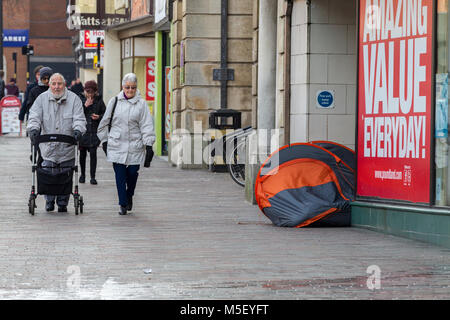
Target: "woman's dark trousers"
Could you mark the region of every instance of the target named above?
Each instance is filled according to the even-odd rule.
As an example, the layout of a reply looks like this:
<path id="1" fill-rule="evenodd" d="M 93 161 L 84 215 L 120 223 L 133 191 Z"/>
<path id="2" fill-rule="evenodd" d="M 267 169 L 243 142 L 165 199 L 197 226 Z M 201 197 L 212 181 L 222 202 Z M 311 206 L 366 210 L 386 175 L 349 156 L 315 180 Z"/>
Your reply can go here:
<path id="1" fill-rule="evenodd" d="M 91 179 L 95 179 L 97 162 L 97 147 L 89 148 L 80 147 L 80 161 L 81 175 L 85 176 L 87 152 L 89 151 L 90 157 L 90 175 Z"/>
<path id="2" fill-rule="evenodd" d="M 138 172 L 140 168 L 140 165 L 128 165 L 113 163 L 113 166 L 115 174 L 116 183 L 119 199 L 119 206 L 126 207 L 128 203 L 128 199 L 133 198 L 135 189 L 137 182 L 138 176 Z"/>

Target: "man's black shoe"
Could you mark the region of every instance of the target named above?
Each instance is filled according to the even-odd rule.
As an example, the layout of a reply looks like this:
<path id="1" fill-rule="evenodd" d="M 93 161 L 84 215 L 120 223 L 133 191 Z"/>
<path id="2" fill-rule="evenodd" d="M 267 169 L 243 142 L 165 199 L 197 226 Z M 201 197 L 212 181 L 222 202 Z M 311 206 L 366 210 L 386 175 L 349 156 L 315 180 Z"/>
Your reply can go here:
<path id="1" fill-rule="evenodd" d="M 67 212 L 67 206 L 58 206 L 58 212 Z"/>
<path id="2" fill-rule="evenodd" d="M 127 213 L 127 208 L 122 206 L 120 206 L 119 215 L 126 215 Z"/>
<path id="3" fill-rule="evenodd" d="M 95 185 L 97 185 L 97 182 L 95 178 L 91 178 L 90 180 L 90 184 Z"/>
<path id="4" fill-rule="evenodd" d="M 47 201 L 46 204 L 46 211 L 48 212 L 53 211 L 55 210 L 55 206 L 54 202 Z"/>
<path id="5" fill-rule="evenodd" d="M 85 175 L 80 175 L 79 182 L 80 183 L 85 183 Z"/>

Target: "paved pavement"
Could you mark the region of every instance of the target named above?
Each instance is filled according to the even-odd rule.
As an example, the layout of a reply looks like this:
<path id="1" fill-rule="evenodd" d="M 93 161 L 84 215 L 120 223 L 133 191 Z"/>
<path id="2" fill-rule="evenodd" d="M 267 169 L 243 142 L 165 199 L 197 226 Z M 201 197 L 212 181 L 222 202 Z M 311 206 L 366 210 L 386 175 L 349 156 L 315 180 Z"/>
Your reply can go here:
<path id="1" fill-rule="evenodd" d="M 450 299 L 450 250 L 432 245 L 357 228 L 308 228 L 296 229 L 275 227 L 262 215 L 257 207 L 246 202 L 241 188 L 225 173 L 213 173 L 203 170 L 181 170 L 170 166 L 162 159 L 156 157 L 150 169 L 141 168 L 133 214 L 126 216 L 118 216 L 117 198 L 112 168 L 99 148 L 98 185 L 82 184 L 80 193 L 85 197 L 85 213 L 75 217 L 72 199 L 67 213 L 45 213 L 43 196 L 38 196 L 36 216 L 29 216 L 27 202 L 31 185 L 31 171 L 28 139 L 7 135 L 0 138 L 0 299 L 270 299 Z"/>

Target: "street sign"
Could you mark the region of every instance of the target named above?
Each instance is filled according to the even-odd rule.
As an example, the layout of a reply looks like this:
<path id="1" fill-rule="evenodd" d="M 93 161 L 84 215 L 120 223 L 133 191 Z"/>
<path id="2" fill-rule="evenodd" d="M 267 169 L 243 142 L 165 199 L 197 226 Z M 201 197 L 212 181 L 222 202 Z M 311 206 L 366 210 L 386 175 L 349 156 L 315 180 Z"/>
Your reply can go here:
<path id="1" fill-rule="evenodd" d="M 19 47 L 26 46 L 29 42 L 29 30 L 27 29 L 4 29 L 3 32 L 3 46 L 6 47 Z"/>
<path id="2" fill-rule="evenodd" d="M 329 109 L 334 108 L 335 95 L 334 90 L 320 90 L 316 92 L 316 107 L 319 108 L 327 108 Z"/>
<path id="3" fill-rule="evenodd" d="M 97 46 L 97 38 L 100 38 L 100 40 L 104 40 L 105 31 L 103 30 L 84 30 L 80 33 L 82 33 L 83 43 L 83 48 L 85 49 L 89 49 L 96 48 Z M 101 48 L 105 47 L 103 46 L 105 45 L 101 44 Z"/>

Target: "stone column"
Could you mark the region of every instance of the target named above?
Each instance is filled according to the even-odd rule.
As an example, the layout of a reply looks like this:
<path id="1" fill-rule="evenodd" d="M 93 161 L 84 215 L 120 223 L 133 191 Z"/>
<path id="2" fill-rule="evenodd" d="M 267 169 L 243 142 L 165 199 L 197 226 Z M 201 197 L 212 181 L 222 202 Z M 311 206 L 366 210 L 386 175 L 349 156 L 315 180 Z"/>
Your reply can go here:
<path id="1" fill-rule="evenodd" d="M 270 139 L 271 130 L 275 128 L 276 92 L 276 72 L 277 50 L 277 5 L 278 1 L 270 0 L 259 0 L 258 21 L 258 51 L 257 110 L 257 131 L 247 139 L 246 178 L 245 192 L 247 201 L 255 204 L 254 188 L 256 176 L 262 163 L 270 152 Z"/>
<path id="2" fill-rule="evenodd" d="M 258 84 L 257 123 L 258 129 L 275 129 L 275 114 L 276 92 L 276 61 L 277 31 L 277 1 L 269 0 L 260 0 L 259 5 L 259 26 L 258 49 Z"/>

